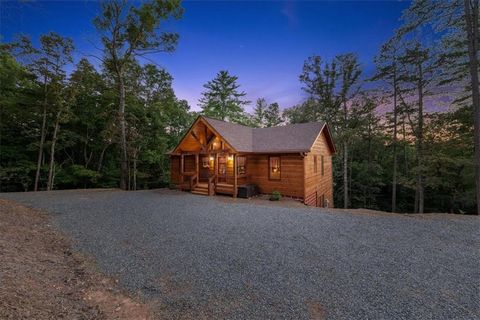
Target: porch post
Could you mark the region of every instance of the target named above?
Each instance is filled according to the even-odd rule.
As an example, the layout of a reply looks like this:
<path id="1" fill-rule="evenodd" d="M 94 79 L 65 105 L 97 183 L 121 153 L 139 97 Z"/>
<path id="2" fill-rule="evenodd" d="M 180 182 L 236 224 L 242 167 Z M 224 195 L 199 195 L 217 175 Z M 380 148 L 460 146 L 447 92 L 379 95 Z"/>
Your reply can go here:
<path id="1" fill-rule="evenodd" d="M 197 184 L 199 180 L 199 155 L 197 152 L 195 155 L 195 162 L 196 170 L 196 174 Z"/>
<path id="2" fill-rule="evenodd" d="M 219 184 L 218 183 L 218 153 L 215 153 L 214 167 L 215 181 L 215 185 Z"/>
<path id="3" fill-rule="evenodd" d="M 180 168 L 180 172 L 183 176 L 184 172 L 184 154 L 181 154 Z"/>
<path id="4" fill-rule="evenodd" d="M 237 196 L 237 163 L 236 154 L 234 154 L 233 157 L 233 161 L 234 179 L 233 197 L 234 198 L 238 197 Z"/>

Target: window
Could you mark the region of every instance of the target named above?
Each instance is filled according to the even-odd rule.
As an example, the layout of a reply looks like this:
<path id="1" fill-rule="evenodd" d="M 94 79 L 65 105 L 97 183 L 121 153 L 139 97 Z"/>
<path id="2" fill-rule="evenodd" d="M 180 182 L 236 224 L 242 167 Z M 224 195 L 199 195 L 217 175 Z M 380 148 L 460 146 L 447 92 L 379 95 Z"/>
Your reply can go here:
<path id="1" fill-rule="evenodd" d="M 237 174 L 241 175 L 246 174 L 246 157 L 244 156 L 239 156 L 236 158 L 237 162 Z"/>
<path id="2" fill-rule="evenodd" d="M 322 154 L 321 159 L 321 174 L 324 175 L 324 157 Z"/>
<path id="3" fill-rule="evenodd" d="M 278 156 L 272 156 L 270 157 L 269 158 L 269 179 L 274 180 L 280 180 L 281 176 L 281 166 L 280 157 Z"/>
<path id="4" fill-rule="evenodd" d="M 317 155 L 314 155 L 314 171 L 313 169 L 314 173 L 317 173 L 317 164 L 318 166 L 317 159 Z"/>

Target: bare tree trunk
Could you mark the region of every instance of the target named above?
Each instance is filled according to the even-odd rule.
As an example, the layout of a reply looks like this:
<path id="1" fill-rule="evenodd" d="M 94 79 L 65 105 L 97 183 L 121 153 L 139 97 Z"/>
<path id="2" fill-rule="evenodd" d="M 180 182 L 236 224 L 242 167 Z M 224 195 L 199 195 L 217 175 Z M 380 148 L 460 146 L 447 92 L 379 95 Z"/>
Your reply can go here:
<path id="1" fill-rule="evenodd" d="M 348 172 L 349 176 L 349 182 L 348 180 L 349 186 L 349 199 L 352 199 L 352 181 L 352 169 L 353 159 L 353 155 L 350 154 L 349 157 L 349 161 L 350 163 Z"/>
<path id="2" fill-rule="evenodd" d="M 348 147 L 346 139 L 346 137 L 344 137 L 343 150 L 343 173 L 344 195 L 344 209 L 348 208 L 348 189 L 349 191 L 348 184 Z M 346 131 L 347 123 L 347 104 L 345 96 L 343 99 L 344 119 L 344 131 Z"/>
<path id="3" fill-rule="evenodd" d="M 89 140 L 88 127 L 87 125 L 87 132 L 85 137 L 85 141 L 83 150 L 84 162 L 84 166 L 87 170 L 93 155 L 93 151 L 90 151 L 90 153 L 91 154 L 87 155 L 87 149 Z"/>
<path id="4" fill-rule="evenodd" d="M 133 190 L 137 190 L 137 150 L 134 151 L 133 168 Z"/>
<path id="5" fill-rule="evenodd" d="M 42 163 L 43 153 L 43 148 L 45 140 L 45 136 L 47 111 L 47 80 L 45 76 L 44 83 L 44 91 L 43 110 L 42 121 L 41 134 L 38 155 L 37 166 L 35 179 L 34 186 L 34 191 L 38 191 L 38 186 L 40 178 L 40 171 Z"/>
<path id="6" fill-rule="evenodd" d="M 418 90 L 418 120 L 417 143 L 417 166 L 418 170 L 417 177 L 417 191 L 418 195 L 417 202 L 418 200 L 417 209 L 417 213 L 424 213 L 424 187 L 423 164 L 423 101 L 423 69 L 421 63 L 418 65 L 419 75 L 419 79 L 417 84 Z"/>
<path id="7" fill-rule="evenodd" d="M 392 184 L 392 207 L 391 211 L 396 213 L 396 207 L 397 185 L 397 118 L 398 114 L 397 105 L 397 86 L 396 71 L 396 67 L 394 63 L 393 87 L 394 101 L 394 120 L 393 118 L 394 123 L 393 134 L 393 161 Z"/>
<path id="8" fill-rule="evenodd" d="M 53 189 L 54 179 L 54 166 L 55 162 L 54 158 L 55 154 L 55 149 L 57 138 L 58 133 L 60 125 L 59 123 L 61 114 L 60 111 L 57 115 L 53 134 L 51 147 L 50 154 L 49 172 L 48 175 L 47 190 L 49 191 Z"/>
<path id="9" fill-rule="evenodd" d="M 131 190 L 132 188 L 131 189 L 132 175 L 132 169 L 130 165 L 130 163 L 128 163 L 128 174 L 127 187 L 128 185 L 127 190 Z"/>
<path id="10" fill-rule="evenodd" d="M 474 158 L 475 168 L 476 198 L 476 214 L 480 215 L 480 100 L 478 68 L 479 32 L 478 20 L 479 18 L 479 0 L 464 0 L 467 34 L 469 58 L 469 68 L 471 80 L 472 96 L 472 100 L 474 111 L 474 147 L 475 151 Z"/>
<path id="11" fill-rule="evenodd" d="M 370 178 L 371 174 L 372 154 L 372 138 L 371 125 L 369 125 L 368 132 L 368 155 L 367 160 L 368 158 L 367 168 L 367 172 Z M 369 209 L 371 205 L 371 197 L 372 199 L 371 192 L 372 187 L 371 185 L 371 181 L 368 181 L 368 185 L 367 186 L 368 190 L 367 194 L 368 202 L 367 201 Z"/>
<path id="12" fill-rule="evenodd" d="M 100 172 L 103 164 L 104 155 L 106 151 L 106 150 L 109 146 L 111 144 L 106 144 L 102 150 L 100 154 L 97 170 L 99 172 Z"/>
<path id="13" fill-rule="evenodd" d="M 402 122 L 403 141 L 403 148 L 404 166 L 404 170 L 405 177 L 408 177 L 408 165 L 407 148 L 408 144 L 407 140 L 406 127 L 406 119 L 405 115 L 403 115 Z"/>
<path id="14" fill-rule="evenodd" d="M 126 191 L 127 187 L 128 170 L 129 172 L 128 164 L 126 134 L 125 106 L 125 87 L 124 83 L 123 76 L 119 71 L 117 75 L 118 76 L 119 94 L 119 120 L 121 136 L 121 167 L 120 188 Z"/>
<path id="15" fill-rule="evenodd" d="M 349 191 L 348 184 L 348 149 L 347 144 L 348 143 L 344 142 L 343 149 L 343 174 L 344 194 L 344 208 L 348 208 L 348 189 Z"/>
<path id="16" fill-rule="evenodd" d="M 414 213 L 418 213 L 418 206 L 419 200 L 418 202 L 419 196 L 418 187 L 416 187 L 415 190 L 414 207 Z"/>

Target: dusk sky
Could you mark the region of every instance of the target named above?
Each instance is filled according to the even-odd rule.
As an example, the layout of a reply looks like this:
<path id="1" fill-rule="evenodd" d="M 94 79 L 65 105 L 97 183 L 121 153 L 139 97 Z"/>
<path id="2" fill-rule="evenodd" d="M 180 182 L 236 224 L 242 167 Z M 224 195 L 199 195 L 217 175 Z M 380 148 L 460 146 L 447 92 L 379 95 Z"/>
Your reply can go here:
<path id="1" fill-rule="evenodd" d="M 305 99 L 298 79 L 304 60 L 315 53 L 329 60 L 337 54 L 355 51 L 359 56 L 366 76 L 373 73 L 373 59 L 382 43 L 388 39 L 399 25 L 402 11 L 408 7 L 409 2 L 379 1 L 306 2 L 272 1 L 264 2 L 242 1 L 227 2 L 211 1 L 190 1 L 182 3 L 186 13 L 181 20 L 170 22 L 165 25 L 165 30 L 179 32 L 180 38 L 177 50 L 170 54 L 160 54 L 149 57 L 168 70 L 174 78 L 174 88 L 179 98 L 188 100 L 194 110 L 198 110 L 197 103 L 203 88 L 203 84 L 212 79 L 219 70 L 224 69 L 239 77 L 239 82 L 252 104 L 246 109 L 251 110 L 257 98 L 264 97 L 270 102 L 278 102 L 282 108 L 290 107 Z M 0 27 L 3 41 L 11 41 L 15 35 L 21 33 L 29 35 L 36 43 L 41 34 L 52 31 L 73 39 L 76 46 L 75 63 L 85 54 L 98 52 L 91 43 L 99 42 L 91 21 L 100 8 L 97 1 L 39 1 L 35 2 L 1 2 Z M 98 65 L 94 59 L 90 58 L 91 62 Z"/>

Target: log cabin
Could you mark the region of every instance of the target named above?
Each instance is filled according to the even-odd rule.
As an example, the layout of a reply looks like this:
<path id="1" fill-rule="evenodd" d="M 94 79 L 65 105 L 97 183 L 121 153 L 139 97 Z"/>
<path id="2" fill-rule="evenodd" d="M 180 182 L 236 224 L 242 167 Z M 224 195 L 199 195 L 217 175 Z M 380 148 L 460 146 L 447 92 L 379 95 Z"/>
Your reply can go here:
<path id="1" fill-rule="evenodd" d="M 244 185 L 255 185 L 259 193 L 269 194 L 277 190 L 281 195 L 298 199 L 310 206 L 333 207 L 333 186 L 332 157 L 335 153 L 335 148 L 328 126 L 324 123 L 318 122 L 295 124 L 266 128 L 253 128 L 210 118 L 199 115 L 175 148 L 170 153 L 171 186 L 194 193 L 206 195 L 225 194 L 237 197 L 238 187 Z"/>

